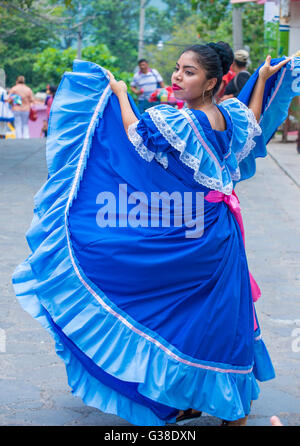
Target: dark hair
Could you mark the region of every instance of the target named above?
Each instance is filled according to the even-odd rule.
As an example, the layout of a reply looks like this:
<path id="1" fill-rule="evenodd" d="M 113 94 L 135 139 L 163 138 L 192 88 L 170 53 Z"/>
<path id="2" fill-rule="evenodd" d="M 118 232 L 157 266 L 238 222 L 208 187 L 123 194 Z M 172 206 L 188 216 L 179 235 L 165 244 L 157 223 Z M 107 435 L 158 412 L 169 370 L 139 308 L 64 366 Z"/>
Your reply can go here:
<path id="1" fill-rule="evenodd" d="M 216 43 L 212 42 L 204 45 L 197 44 L 186 48 L 183 52 L 191 51 L 195 53 L 197 57 L 199 65 L 206 71 L 207 79 L 217 78 L 216 84 L 212 91 L 213 95 L 217 92 L 221 83 L 223 75 L 227 73 L 234 59 L 234 55 L 232 50 L 230 46 L 224 42 L 220 41 Z"/>
<path id="2" fill-rule="evenodd" d="M 247 60 L 246 62 L 242 62 L 238 60 L 234 59 L 235 64 L 240 68 L 243 68 L 247 66 Z"/>
<path id="3" fill-rule="evenodd" d="M 148 62 L 146 59 L 142 58 L 143 59 L 138 60 L 138 64 L 142 63 L 143 62 L 149 63 Z"/>
<path id="4" fill-rule="evenodd" d="M 53 95 L 54 96 L 57 90 L 57 87 L 56 87 L 52 85 L 50 85 L 49 88 L 49 90 Z"/>
<path id="5" fill-rule="evenodd" d="M 25 85 L 25 77 L 22 75 L 21 75 L 17 77 L 16 82 L 17 83 L 24 83 Z"/>

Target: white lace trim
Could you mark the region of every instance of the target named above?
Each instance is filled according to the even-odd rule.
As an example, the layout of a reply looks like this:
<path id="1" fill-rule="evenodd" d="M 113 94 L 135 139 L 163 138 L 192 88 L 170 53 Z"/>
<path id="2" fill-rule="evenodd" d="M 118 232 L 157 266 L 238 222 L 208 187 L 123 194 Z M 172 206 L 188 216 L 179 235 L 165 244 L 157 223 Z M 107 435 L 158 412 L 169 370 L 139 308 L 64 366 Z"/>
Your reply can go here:
<path id="1" fill-rule="evenodd" d="M 256 144 L 254 140 L 255 137 L 261 135 L 262 131 L 258 123 L 252 110 L 247 107 L 246 105 L 239 101 L 238 102 L 239 107 L 245 112 L 248 124 L 247 131 L 247 139 L 244 146 L 240 152 L 235 152 L 235 155 L 238 163 L 239 163 L 248 156 L 251 151 L 252 151 Z"/>
<path id="2" fill-rule="evenodd" d="M 239 181 L 241 177 L 241 175 L 239 167 L 233 172 L 231 172 L 231 179 L 234 181 Z"/>
<path id="3" fill-rule="evenodd" d="M 197 171 L 199 172 L 195 172 L 194 177 L 195 180 L 202 185 L 210 189 L 216 190 L 225 194 L 226 195 L 231 195 L 232 193 L 233 185 L 232 180 L 228 185 L 224 186 L 222 182 L 222 181 L 211 178 L 202 173 L 203 172 Z"/>
<path id="4" fill-rule="evenodd" d="M 168 167 L 168 159 L 167 155 L 162 155 L 162 153 L 157 153 L 155 156 L 156 161 L 159 162 L 166 170 Z"/>
<path id="5" fill-rule="evenodd" d="M 148 112 L 150 117 L 160 132 L 169 143 L 170 145 L 181 153 L 185 150 L 186 146 L 186 142 L 181 139 L 166 122 L 163 117 L 159 110 L 154 107 L 149 109 L 148 108 Z"/>
<path id="6" fill-rule="evenodd" d="M 164 154 L 158 153 L 156 154 L 148 149 L 144 144 L 141 136 L 137 133 L 136 128 L 138 124 L 139 120 L 129 126 L 128 131 L 128 136 L 130 140 L 141 157 L 148 162 L 150 162 L 155 158 L 157 162 L 161 164 L 166 170 L 168 166 L 168 160 L 167 156 L 162 155 Z"/>
<path id="7" fill-rule="evenodd" d="M 149 162 L 151 162 L 155 156 L 154 152 L 150 151 L 143 143 L 143 140 L 141 136 L 137 133 L 136 128 L 139 122 L 139 121 L 134 122 L 136 123 L 131 124 L 128 128 L 128 137 L 141 157 L 145 160 Z"/>
<path id="8" fill-rule="evenodd" d="M 191 154 L 185 151 L 186 146 L 186 142 L 181 139 L 165 121 L 159 110 L 155 108 L 150 108 L 148 112 L 152 120 L 160 132 L 169 143 L 173 147 L 180 152 L 180 160 L 194 171 L 194 180 L 200 184 L 208 188 L 220 191 L 229 196 L 232 192 L 233 185 L 231 181 L 227 186 L 223 185 L 222 181 L 217 179 L 211 178 L 199 171 L 200 165 L 200 160 Z"/>

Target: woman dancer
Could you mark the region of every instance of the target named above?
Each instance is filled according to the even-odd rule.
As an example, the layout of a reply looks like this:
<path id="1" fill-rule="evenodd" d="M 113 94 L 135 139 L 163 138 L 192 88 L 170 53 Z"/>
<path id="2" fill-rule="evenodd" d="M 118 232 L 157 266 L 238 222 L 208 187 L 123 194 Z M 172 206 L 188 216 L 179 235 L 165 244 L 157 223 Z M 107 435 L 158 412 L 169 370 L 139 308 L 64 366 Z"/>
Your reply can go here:
<path id="1" fill-rule="evenodd" d="M 233 60 L 221 43 L 190 47 L 179 58 L 172 80 L 177 97 L 186 101 L 188 107 L 180 111 L 167 105 L 155 106 L 140 116 L 123 83 L 97 65 L 79 61 L 74 63 L 74 72 L 66 74 L 58 90 L 51 110 L 47 148 L 49 179 L 36 197 L 35 216 L 27 237 L 33 253 L 16 270 L 13 280 L 16 293 L 23 307 L 49 329 L 55 338 L 57 351 L 66 364 L 70 387 L 86 403 L 140 425 L 161 425 L 174 422 L 187 411 L 204 411 L 229 423 L 245 424 L 253 400 L 257 399 L 259 392 L 257 381 L 273 379 L 274 371 L 262 339 L 253 303 L 260 295 L 259 288 L 248 270 L 242 225 L 237 198 L 233 190 L 234 184 L 255 174 L 255 157 L 266 155 L 265 145 L 275 128 L 270 125 L 270 111 L 280 103 L 282 84 L 286 101 L 287 87 L 294 79 L 289 59 L 271 63 L 269 58 L 252 80 L 254 85 L 244 94 L 244 103 L 233 98 L 216 107 L 212 99 Z M 264 118 L 258 126 L 262 109 Z"/>

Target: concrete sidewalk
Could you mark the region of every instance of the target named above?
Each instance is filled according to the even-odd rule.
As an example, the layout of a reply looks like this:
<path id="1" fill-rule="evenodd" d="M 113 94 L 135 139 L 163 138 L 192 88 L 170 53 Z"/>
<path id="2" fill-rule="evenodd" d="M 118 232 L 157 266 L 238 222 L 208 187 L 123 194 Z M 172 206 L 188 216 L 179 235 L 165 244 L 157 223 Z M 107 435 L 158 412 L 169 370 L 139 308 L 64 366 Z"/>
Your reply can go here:
<path id="1" fill-rule="evenodd" d="M 297 151 L 296 136 L 289 136 L 289 142 L 285 143 L 281 143 L 281 137 L 277 136 L 272 139 L 268 145 L 268 153 L 286 175 L 290 177 L 295 184 L 300 188 L 300 153 Z"/>

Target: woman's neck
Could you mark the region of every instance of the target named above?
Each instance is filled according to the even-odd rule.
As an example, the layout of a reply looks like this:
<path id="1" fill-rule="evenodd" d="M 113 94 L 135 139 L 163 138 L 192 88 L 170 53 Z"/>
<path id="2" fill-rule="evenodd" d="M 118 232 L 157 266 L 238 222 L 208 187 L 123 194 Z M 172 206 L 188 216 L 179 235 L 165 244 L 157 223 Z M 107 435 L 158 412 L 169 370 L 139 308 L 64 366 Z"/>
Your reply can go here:
<path id="1" fill-rule="evenodd" d="M 243 71 L 246 71 L 246 66 L 242 67 L 238 67 L 234 70 L 236 74 L 238 74 Z"/>
<path id="2" fill-rule="evenodd" d="M 206 111 L 204 110 L 209 110 L 215 107 L 215 105 L 213 101 L 209 100 L 202 101 L 204 100 L 201 98 L 197 98 L 197 99 L 187 102 L 187 107 L 190 109 L 201 110 Z"/>
<path id="3" fill-rule="evenodd" d="M 212 129 L 220 131 L 222 131 L 226 130 L 226 123 L 225 119 L 223 115 L 220 111 L 219 109 L 213 101 L 207 101 L 203 102 L 202 100 L 197 100 L 199 101 L 194 101 L 187 103 L 187 105 L 189 109 L 199 110 L 205 113 L 211 125 Z"/>

